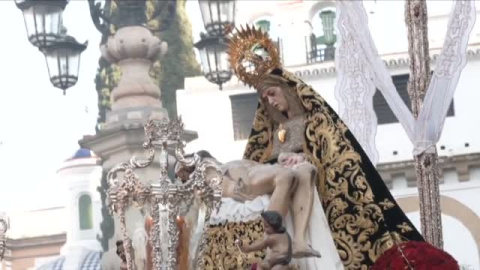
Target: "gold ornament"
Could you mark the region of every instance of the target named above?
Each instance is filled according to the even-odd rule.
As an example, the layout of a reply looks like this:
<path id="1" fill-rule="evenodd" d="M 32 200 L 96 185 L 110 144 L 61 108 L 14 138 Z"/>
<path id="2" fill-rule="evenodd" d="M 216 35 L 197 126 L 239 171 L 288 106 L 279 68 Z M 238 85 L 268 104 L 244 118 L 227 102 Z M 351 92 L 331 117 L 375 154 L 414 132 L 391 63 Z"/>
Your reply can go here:
<path id="1" fill-rule="evenodd" d="M 246 28 L 236 29 L 236 33 L 229 39 L 229 47 L 227 52 L 229 56 L 230 65 L 237 77 L 246 84 L 254 88 L 260 80 L 265 74 L 269 74 L 273 70 L 277 68 L 281 68 L 281 62 L 277 47 L 274 42 L 270 39 L 267 33 L 255 28 L 253 25 L 251 28 L 247 24 Z"/>
<path id="2" fill-rule="evenodd" d="M 286 137 L 287 133 L 286 129 L 283 128 L 283 125 L 280 125 L 279 128 L 278 133 L 277 133 L 279 141 L 282 143 L 284 143 L 286 141 Z"/>

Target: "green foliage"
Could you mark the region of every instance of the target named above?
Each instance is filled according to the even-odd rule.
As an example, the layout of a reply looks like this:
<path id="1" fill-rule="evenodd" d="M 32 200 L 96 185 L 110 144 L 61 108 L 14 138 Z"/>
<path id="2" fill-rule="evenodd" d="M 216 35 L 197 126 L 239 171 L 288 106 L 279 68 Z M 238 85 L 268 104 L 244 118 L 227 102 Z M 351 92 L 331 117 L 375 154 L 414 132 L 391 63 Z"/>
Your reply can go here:
<path id="1" fill-rule="evenodd" d="M 165 32 L 154 32 L 161 40 L 168 43 L 168 50 L 166 54 L 162 59 L 158 59 L 153 66 L 151 74 L 153 79 L 160 83 L 160 87 L 162 92 L 162 101 L 163 105 L 168 111 L 171 117 L 177 117 L 176 90 L 184 88 L 184 78 L 200 75 L 200 68 L 195 56 L 193 45 L 193 41 L 191 24 L 186 12 L 186 0 L 178 0 L 176 7 L 176 16 L 174 20 Z M 155 5 L 161 5 L 162 1 L 149 0 L 148 2 Z M 147 7 L 147 13 L 150 11 Z"/>
<path id="2" fill-rule="evenodd" d="M 105 123 L 106 119 L 106 114 L 111 108 L 111 94 L 112 90 L 116 87 L 119 81 L 121 76 L 121 72 L 118 66 L 111 64 L 102 57 L 99 60 L 99 66 L 97 70 L 97 74 L 95 80 L 96 87 L 98 98 L 98 105 L 99 113 L 97 117 L 97 124 L 96 128 L 97 132 L 101 129 L 101 126 Z"/>
<path id="3" fill-rule="evenodd" d="M 102 247 L 104 251 L 108 251 L 109 246 L 108 243 L 109 239 L 113 237 L 114 233 L 114 222 L 113 218 L 110 214 L 107 205 L 107 196 L 106 191 L 108 187 L 107 182 L 107 172 L 103 172 L 101 181 L 101 185 L 97 189 L 101 196 L 102 206 L 101 211 L 102 217 L 102 221 L 100 225 L 100 230 L 101 228 L 102 235 L 97 235 L 96 238 L 100 242 Z"/>
<path id="4" fill-rule="evenodd" d="M 121 75 L 120 72 L 116 66 L 111 64 L 102 57 L 100 57 L 95 82 L 98 99 L 98 112 L 96 130 L 98 132 L 106 120 L 106 114 L 111 108 L 111 93 L 114 87 L 116 86 Z M 101 184 L 96 190 L 100 193 L 102 204 L 101 212 L 102 216 L 102 220 L 100 224 L 101 234 L 96 236 L 97 239 L 101 244 L 104 251 L 108 251 L 109 245 L 108 246 L 109 239 L 113 237 L 115 231 L 114 228 L 114 221 L 112 216 L 110 215 L 107 204 L 107 196 L 106 191 L 108 187 L 107 182 L 107 172 L 103 172 Z M 107 13 L 110 18 L 116 14 L 115 2 L 106 2 L 111 5 L 106 7 L 108 11 Z M 102 44 L 106 42 L 109 34 L 113 34 L 116 28 L 112 23 L 110 26 L 110 33 L 104 33 L 101 40 Z"/>

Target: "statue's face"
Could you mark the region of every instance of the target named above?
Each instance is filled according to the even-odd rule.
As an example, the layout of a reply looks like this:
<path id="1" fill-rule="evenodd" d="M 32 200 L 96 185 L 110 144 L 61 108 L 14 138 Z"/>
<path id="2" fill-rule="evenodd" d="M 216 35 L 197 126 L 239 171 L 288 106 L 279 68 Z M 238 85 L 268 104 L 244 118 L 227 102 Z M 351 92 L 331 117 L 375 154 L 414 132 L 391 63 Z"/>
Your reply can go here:
<path id="1" fill-rule="evenodd" d="M 271 226 L 269 225 L 267 221 L 263 220 L 264 228 L 264 232 L 267 234 L 274 234 L 275 232 Z"/>
<path id="2" fill-rule="evenodd" d="M 288 103 L 282 90 L 279 86 L 272 86 L 270 87 L 265 89 L 262 93 L 262 97 L 268 104 L 272 106 L 276 109 L 281 112 L 287 112 L 288 110 Z"/>

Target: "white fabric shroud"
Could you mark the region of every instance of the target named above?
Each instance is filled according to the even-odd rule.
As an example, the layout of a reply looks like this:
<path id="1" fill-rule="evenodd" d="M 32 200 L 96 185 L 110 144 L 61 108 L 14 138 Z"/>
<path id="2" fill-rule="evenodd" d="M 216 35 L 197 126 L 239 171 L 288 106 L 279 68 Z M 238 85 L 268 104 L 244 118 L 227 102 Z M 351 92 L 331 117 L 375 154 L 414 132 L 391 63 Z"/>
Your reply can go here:
<path id="1" fill-rule="evenodd" d="M 447 112 L 457 85 L 461 72 L 465 66 L 469 36 L 475 22 L 476 13 L 475 1 L 464 0 L 454 1 L 443 48 L 441 52 L 421 109 L 418 118 L 415 119 L 397 92 L 387 68 L 379 55 L 369 31 L 367 14 L 361 1 L 336 1 L 337 15 L 337 30 L 339 34 L 339 47 L 337 51 L 337 78 L 336 95 L 339 103 L 341 116 L 349 126 L 356 126 L 353 122 L 359 119 L 349 115 L 355 115 L 355 111 L 344 112 L 350 110 L 354 110 L 362 104 L 358 103 L 351 107 L 348 96 L 353 90 L 349 89 L 348 81 L 357 81 L 356 87 L 362 88 L 362 92 L 360 101 L 368 108 L 364 109 L 367 117 L 373 114 L 373 101 L 366 101 L 372 90 L 368 82 L 349 77 L 353 75 L 365 77 L 370 76 L 374 84 L 382 93 L 393 112 L 404 128 L 409 138 L 414 145 L 413 155 L 418 155 L 425 152 L 432 152 L 441 135 Z M 362 121 L 363 128 L 351 130 L 359 140 L 373 162 L 377 160 L 375 146 L 371 145 L 374 141 L 376 126 L 376 119 Z M 343 63 L 338 62 L 347 59 L 339 55 L 345 52 L 354 53 L 357 62 Z M 366 73 L 361 76 L 351 70 L 359 70 L 366 69 Z"/>
<path id="2" fill-rule="evenodd" d="M 378 152 L 375 146 L 375 139 L 377 127 L 377 118 L 373 106 L 373 95 L 375 94 L 376 88 L 373 82 L 371 73 L 363 58 L 359 49 L 358 42 L 352 35 L 351 31 L 346 22 L 349 18 L 343 14 L 341 9 L 337 9 L 337 21 L 336 25 L 337 37 L 337 45 L 335 55 L 335 64 L 337 72 L 337 82 L 335 88 L 335 96 L 339 103 L 339 113 L 342 118 L 363 148 L 374 165 L 378 162 Z"/>

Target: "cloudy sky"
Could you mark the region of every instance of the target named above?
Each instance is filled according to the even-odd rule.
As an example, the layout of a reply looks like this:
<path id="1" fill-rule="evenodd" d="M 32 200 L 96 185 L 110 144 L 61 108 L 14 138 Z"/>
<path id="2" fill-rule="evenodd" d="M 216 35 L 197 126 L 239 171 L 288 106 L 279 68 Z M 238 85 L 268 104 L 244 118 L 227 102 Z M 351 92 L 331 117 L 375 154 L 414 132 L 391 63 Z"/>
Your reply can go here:
<path id="1" fill-rule="evenodd" d="M 64 186 L 56 177 L 56 171 L 64 160 L 72 155 L 78 148 L 78 140 L 85 134 L 93 134 L 97 113 L 97 99 L 94 82 L 97 65 L 100 54 L 98 47 L 100 35 L 91 21 L 87 1 L 77 0 L 69 3 L 64 13 L 64 21 L 69 33 L 82 42 L 88 40 L 89 45 L 82 55 L 78 84 L 67 91 L 67 95 L 63 96 L 62 91 L 53 87 L 50 82 L 44 56 L 28 42 L 22 14 L 12 1 L 0 1 L 0 31 L 3 35 L 0 47 L 0 211 L 39 208 L 63 205 Z M 188 1 L 188 11 L 194 21 L 196 34 L 201 30 L 202 24 L 197 1 Z"/>

